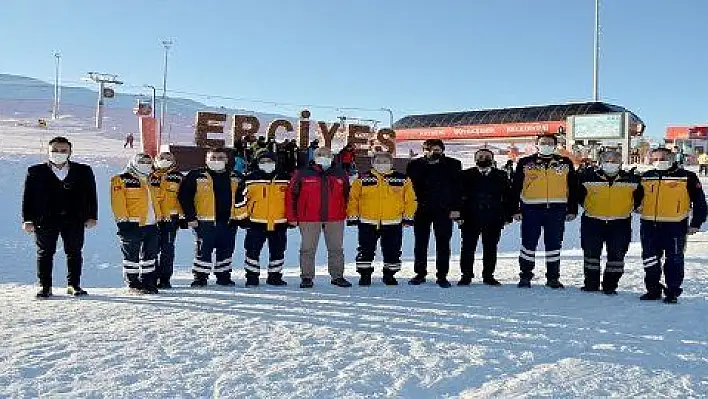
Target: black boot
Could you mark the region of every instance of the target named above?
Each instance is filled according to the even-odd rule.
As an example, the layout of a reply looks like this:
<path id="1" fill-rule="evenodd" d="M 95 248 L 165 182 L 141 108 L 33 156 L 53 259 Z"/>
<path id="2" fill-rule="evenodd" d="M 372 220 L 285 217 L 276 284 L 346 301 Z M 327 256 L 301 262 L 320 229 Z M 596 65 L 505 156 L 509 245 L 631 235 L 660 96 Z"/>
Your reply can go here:
<path id="1" fill-rule="evenodd" d="M 645 301 L 657 300 L 661 300 L 662 299 L 662 295 L 661 291 L 650 291 L 640 296 L 640 300 Z"/>
<path id="2" fill-rule="evenodd" d="M 192 287 L 205 287 L 207 286 L 208 278 L 208 274 L 206 273 L 197 272 L 193 272 L 194 276 L 194 280 L 193 281 L 190 285 Z"/>
<path id="3" fill-rule="evenodd" d="M 83 296 L 88 295 L 87 291 L 83 290 L 82 288 L 77 285 L 69 285 L 67 288 L 67 293 L 68 295 L 77 296 Z"/>
<path id="4" fill-rule="evenodd" d="M 268 273 L 268 278 L 267 276 L 266 283 L 267 285 L 280 286 L 285 286 L 288 284 L 282 278 L 282 273 L 278 273 L 274 272 L 272 273 Z"/>
<path id="5" fill-rule="evenodd" d="M 358 284 L 360 286 L 370 286 L 372 282 L 371 277 L 371 273 L 361 273 L 360 278 Z"/>
<path id="6" fill-rule="evenodd" d="M 491 276 L 489 277 L 484 277 L 483 280 L 483 284 L 491 286 L 498 286 L 502 284 L 497 280 L 493 277 Z"/>
<path id="7" fill-rule="evenodd" d="M 531 288 L 531 280 L 526 278 L 522 278 L 517 285 L 518 288 Z"/>
<path id="8" fill-rule="evenodd" d="M 391 286 L 398 285 L 398 281 L 395 277 L 395 272 L 385 271 L 384 271 L 382 280 L 385 285 Z"/>
<path id="9" fill-rule="evenodd" d="M 426 282 L 426 278 L 425 275 L 422 275 L 418 274 L 408 281 L 408 284 L 411 285 L 420 285 Z"/>
<path id="10" fill-rule="evenodd" d="M 581 291 L 586 292 L 597 292 L 600 290 L 599 287 L 586 285 L 582 287 L 581 286 Z"/>
<path id="11" fill-rule="evenodd" d="M 309 278 L 302 278 L 300 285 L 300 288 L 312 288 L 314 285 L 313 280 Z"/>
<path id="12" fill-rule="evenodd" d="M 37 291 L 36 296 L 38 298 L 43 299 L 48 298 L 52 296 L 52 288 L 48 286 L 43 286 Z"/>
<path id="13" fill-rule="evenodd" d="M 235 282 L 232 280 L 230 271 L 225 271 L 227 272 L 223 272 L 215 273 L 216 279 L 216 284 L 222 286 L 235 286 Z"/>
<path id="14" fill-rule="evenodd" d="M 472 280 L 472 276 L 467 274 L 463 274 L 457 284 L 459 286 L 468 286 L 470 285 Z"/>
<path id="15" fill-rule="evenodd" d="M 444 288 L 450 288 L 451 286 L 450 282 L 445 278 L 444 277 L 442 278 L 438 278 L 436 281 L 436 283 L 439 287 Z"/>
<path id="16" fill-rule="evenodd" d="M 257 287 L 259 284 L 259 274 L 253 272 L 247 271 L 246 272 L 246 281 L 245 286 L 248 287 Z"/>
<path id="17" fill-rule="evenodd" d="M 158 294 L 159 292 L 157 288 L 156 280 L 156 276 L 154 272 L 153 272 L 142 275 L 142 285 L 143 293 L 148 294 Z"/>
<path id="18" fill-rule="evenodd" d="M 557 279 L 550 279 L 546 281 L 546 286 L 553 289 L 563 289 L 564 287 L 564 285 Z"/>
<path id="19" fill-rule="evenodd" d="M 331 280 L 331 284 L 340 287 L 345 288 L 350 287 L 353 285 L 351 283 L 344 278 L 343 277 L 339 277 Z"/>

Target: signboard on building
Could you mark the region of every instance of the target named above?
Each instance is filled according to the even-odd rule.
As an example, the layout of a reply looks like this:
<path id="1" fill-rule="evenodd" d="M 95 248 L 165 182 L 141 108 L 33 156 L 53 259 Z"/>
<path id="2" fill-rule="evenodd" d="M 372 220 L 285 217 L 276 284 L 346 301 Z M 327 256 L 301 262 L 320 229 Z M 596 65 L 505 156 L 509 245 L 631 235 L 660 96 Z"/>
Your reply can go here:
<path id="1" fill-rule="evenodd" d="M 625 137 L 625 127 L 624 118 L 622 113 L 612 113 L 608 114 L 586 115 L 569 117 L 569 125 L 571 126 L 572 136 L 573 140 L 592 140 L 615 139 L 621 139 Z"/>

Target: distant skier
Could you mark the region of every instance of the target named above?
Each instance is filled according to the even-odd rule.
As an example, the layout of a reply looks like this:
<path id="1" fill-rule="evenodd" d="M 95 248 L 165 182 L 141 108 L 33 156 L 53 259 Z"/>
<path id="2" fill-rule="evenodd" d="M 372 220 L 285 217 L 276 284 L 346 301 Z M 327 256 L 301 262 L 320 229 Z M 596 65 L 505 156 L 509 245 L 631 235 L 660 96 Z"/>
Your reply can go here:
<path id="1" fill-rule="evenodd" d="M 46 298 L 52 295 L 52 279 L 53 259 L 58 239 L 61 235 L 67 262 L 67 291 L 70 295 L 79 296 L 88 294 L 79 286 L 82 266 L 82 252 L 85 228 L 91 229 L 96 225 L 98 209 L 95 178 L 92 170 L 89 166 L 69 161 L 73 146 L 65 137 L 56 137 L 49 141 L 49 154 L 47 162 L 29 167 L 25 181 L 22 202 L 22 228 L 25 232 L 34 234 L 37 250 L 37 272 L 40 288 L 37 294 L 37 298 Z"/>
<path id="2" fill-rule="evenodd" d="M 126 148 L 129 146 L 132 150 L 134 147 L 134 137 L 133 133 L 129 133 L 126 137 L 126 142 L 125 140 L 124 148 Z"/>
<path id="3" fill-rule="evenodd" d="M 111 178 L 111 206 L 118 229 L 118 234 L 123 255 L 123 269 L 126 282 L 131 292 L 146 294 L 158 294 L 156 283 L 156 265 L 159 246 L 159 233 L 157 224 L 162 218 L 160 203 L 160 189 L 150 184 L 149 177 L 153 169 L 153 160 L 148 154 L 138 153 L 131 158 L 124 172 Z"/>

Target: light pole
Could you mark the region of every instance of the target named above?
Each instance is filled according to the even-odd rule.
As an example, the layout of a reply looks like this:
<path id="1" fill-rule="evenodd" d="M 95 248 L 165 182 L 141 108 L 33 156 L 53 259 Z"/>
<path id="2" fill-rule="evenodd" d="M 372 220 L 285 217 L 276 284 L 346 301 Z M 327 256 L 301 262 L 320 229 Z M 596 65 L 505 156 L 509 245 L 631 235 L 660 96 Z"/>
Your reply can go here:
<path id="1" fill-rule="evenodd" d="M 58 118 L 59 108 L 59 91 L 60 65 L 61 53 L 56 50 L 53 54 L 55 58 L 55 76 L 54 93 L 54 97 L 52 113 L 52 119 L 54 120 Z"/>
<path id="2" fill-rule="evenodd" d="M 594 40 L 594 54 L 593 77 L 593 101 L 599 101 L 599 63 L 600 29 L 600 0 L 595 0 L 595 17 Z"/>
<path id="3" fill-rule="evenodd" d="M 166 93 L 167 71 L 168 54 L 173 42 L 170 40 L 164 40 L 161 42 L 164 48 L 164 55 L 163 78 L 163 88 L 161 108 L 160 131 L 160 137 L 162 136 L 162 132 L 165 125 L 166 113 Z M 168 133 L 168 142 L 170 141 L 169 132 Z"/>
<path id="4" fill-rule="evenodd" d="M 386 108 L 381 108 L 381 111 L 385 111 L 389 113 L 390 125 L 390 126 L 388 127 L 393 128 L 394 120 L 393 113 L 392 109 Z"/>

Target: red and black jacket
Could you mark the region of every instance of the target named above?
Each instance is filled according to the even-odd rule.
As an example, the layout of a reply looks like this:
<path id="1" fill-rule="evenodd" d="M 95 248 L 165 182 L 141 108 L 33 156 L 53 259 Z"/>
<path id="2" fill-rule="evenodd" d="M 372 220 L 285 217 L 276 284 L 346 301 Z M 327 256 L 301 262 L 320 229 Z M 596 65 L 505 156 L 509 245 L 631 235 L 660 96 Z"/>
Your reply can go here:
<path id="1" fill-rule="evenodd" d="M 286 215 L 289 223 L 310 222 L 327 222 L 344 221 L 348 215 L 346 211 L 350 185 L 346 172 L 341 168 L 334 166 L 326 170 L 315 164 L 297 171 L 291 179 L 286 196 Z"/>

